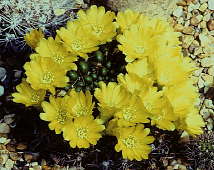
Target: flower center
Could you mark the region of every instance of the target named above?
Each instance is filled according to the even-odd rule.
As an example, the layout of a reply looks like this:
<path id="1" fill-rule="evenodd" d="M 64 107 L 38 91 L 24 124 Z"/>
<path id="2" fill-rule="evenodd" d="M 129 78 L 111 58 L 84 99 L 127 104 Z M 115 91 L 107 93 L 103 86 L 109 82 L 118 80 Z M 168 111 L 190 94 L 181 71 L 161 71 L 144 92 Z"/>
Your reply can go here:
<path id="1" fill-rule="evenodd" d="M 136 53 L 140 53 L 141 54 L 145 52 L 145 51 L 144 47 L 140 46 L 136 46 L 135 49 L 135 50 Z"/>
<path id="2" fill-rule="evenodd" d="M 54 78 L 53 74 L 50 72 L 46 72 L 43 77 L 42 79 L 42 83 L 49 84 L 53 82 Z"/>
<path id="3" fill-rule="evenodd" d="M 69 115 L 68 117 L 68 112 L 64 109 L 60 109 L 59 108 L 58 113 L 56 117 L 58 123 L 63 124 L 64 124 L 67 119 L 68 121 Z"/>
<path id="4" fill-rule="evenodd" d="M 33 93 L 31 97 L 31 102 L 35 103 L 39 103 L 40 99 L 39 95 L 37 93 Z"/>
<path id="5" fill-rule="evenodd" d="M 92 25 L 92 28 L 93 32 L 97 35 L 101 35 L 99 34 L 103 33 L 103 27 L 98 25 Z"/>
<path id="6" fill-rule="evenodd" d="M 127 121 L 131 121 L 133 118 L 133 112 L 135 112 L 135 109 L 129 108 L 125 108 L 123 111 L 123 118 Z"/>
<path id="7" fill-rule="evenodd" d="M 136 144 L 136 141 L 134 137 L 130 135 L 130 136 L 122 140 L 124 144 L 127 148 L 134 148 Z"/>
<path id="8" fill-rule="evenodd" d="M 59 64 L 63 63 L 64 61 L 64 57 L 57 55 L 54 56 L 54 61 Z"/>
<path id="9" fill-rule="evenodd" d="M 83 48 L 81 42 L 78 40 L 74 40 L 76 41 L 73 41 L 71 45 L 72 46 L 72 50 L 73 49 L 76 51 L 78 51 L 82 49 Z"/>
<path id="10" fill-rule="evenodd" d="M 80 117 L 81 116 L 89 114 L 88 113 L 88 111 L 86 107 L 80 106 L 79 107 L 75 113 L 76 117 Z"/>
<path id="11" fill-rule="evenodd" d="M 87 138 L 87 134 L 88 130 L 85 128 L 78 128 L 77 130 L 76 128 L 77 136 L 82 139 L 83 139 Z"/>

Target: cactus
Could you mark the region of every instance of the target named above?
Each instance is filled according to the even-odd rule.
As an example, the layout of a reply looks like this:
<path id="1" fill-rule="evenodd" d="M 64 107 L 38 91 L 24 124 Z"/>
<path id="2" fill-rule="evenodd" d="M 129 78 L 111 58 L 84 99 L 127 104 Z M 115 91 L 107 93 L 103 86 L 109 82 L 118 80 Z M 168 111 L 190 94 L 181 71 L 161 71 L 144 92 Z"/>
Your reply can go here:
<path id="1" fill-rule="evenodd" d="M 77 4 L 76 0 L 66 0 L 62 1 L 58 0 L 0 0 L 0 12 L 1 10 L 0 17 L 0 51 L 9 51 L 8 48 L 11 50 L 11 46 L 13 51 L 18 52 L 25 50 L 26 45 L 24 41 L 23 36 L 32 29 L 38 28 L 42 28 L 46 35 L 52 35 L 55 29 L 65 24 L 67 20 L 74 16 L 74 12 L 71 10 L 76 8 Z"/>
<path id="2" fill-rule="evenodd" d="M 205 133 L 201 135 L 195 139 L 191 140 L 188 144 L 185 145 L 185 155 L 188 159 L 191 163 L 192 162 L 194 167 L 192 168 L 198 168 L 202 169 L 211 170 L 214 168 L 214 159 L 213 161 L 214 153 L 214 133 L 212 132 L 210 133 Z"/>

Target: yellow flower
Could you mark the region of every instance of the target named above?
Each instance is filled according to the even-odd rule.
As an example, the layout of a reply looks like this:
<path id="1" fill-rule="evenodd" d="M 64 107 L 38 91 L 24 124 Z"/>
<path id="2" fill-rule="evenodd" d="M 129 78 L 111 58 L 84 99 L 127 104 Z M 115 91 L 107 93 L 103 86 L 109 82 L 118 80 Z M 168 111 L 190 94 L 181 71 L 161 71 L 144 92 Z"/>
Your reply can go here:
<path id="1" fill-rule="evenodd" d="M 143 59 L 138 60 L 131 63 L 129 63 L 126 65 L 126 69 L 128 73 L 133 73 L 140 77 L 141 78 L 145 77 L 146 76 L 152 77 L 153 75 L 152 65 L 150 64 L 149 63 L 147 58 L 143 58 Z"/>
<path id="2" fill-rule="evenodd" d="M 26 63 L 24 66 L 24 68 L 26 71 L 27 78 L 26 81 L 31 84 L 32 88 L 36 89 L 34 90 L 42 89 L 46 90 L 50 90 L 51 93 L 55 94 L 55 87 L 65 87 L 70 78 L 66 77 L 66 71 L 58 66 L 59 65 L 54 62 L 50 58 L 42 57 L 37 57 L 36 59 Z"/>
<path id="3" fill-rule="evenodd" d="M 13 100 L 14 102 L 19 103 L 25 104 L 26 107 L 34 105 L 40 105 L 40 104 L 44 99 L 46 92 L 45 90 L 34 90 L 24 79 L 21 84 L 17 85 L 16 88 L 18 92 L 12 94 L 13 98 L 14 96 Z"/>
<path id="4" fill-rule="evenodd" d="M 88 90 L 85 95 L 82 91 L 80 92 L 79 93 L 74 90 L 73 90 L 69 93 L 70 99 L 69 105 L 71 106 L 70 110 L 71 110 L 73 116 L 75 117 L 88 116 L 92 116 L 92 112 L 94 107 L 94 103 L 92 101 L 92 96 Z"/>
<path id="5" fill-rule="evenodd" d="M 140 97 L 137 96 L 133 94 L 134 95 L 127 95 L 126 99 L 123 102 L 122 106 L 118 106 L 119 108 L 119 110 L 115 113 L 115 117 L 119 118 L 118 119 L 118 126 L 124 127 L 129 126 L 135 126 L 136 123 L 147 123 L 150 121 L 146 118 L 148 118 L 148 112 L 145 108 L 140 98 Z"/>
<path id="6" fill-rule="evenodd" d="M 154 58 L 153 64 L 154 68 L 155 75 L 159 84 L 162 85 L 170 86 L 171 85 L 177 84 L 189 79 L 189 77 L 194 69 L 195 69 L 193 64 L 189 61 L 189 59 L 181 57 L 182 56 L 173 56 L 172 54 L 164 52 L 166 53 L 164 55 L 160 54 L 158 57 Z"/>
<path id="7" fill-rule="evenodd" d="M 139 21 L 139 19 L 141 15 L 140 13 L 133 11 L 129 9 L 128 9 L 123 12 L 118 12 L 116 20 L 118 25 L 122 32 L 126 31 L 124 30 L 129 30 L 131 26 L 138 23 Z"/>
<path id="8" fill-rule="evenodd" d="M 105 128 L 105 126 L 101 124 L 100 125 L 100 121 L 95 120 L 91 117 L 87 116 L 75 118 L 73 122 L 71 123 L 66 125 L 63 129 L 63 136 L 65 140 L 68 140 L 71 147 L 74 148 L 78 147 L 79 148 L 86 148 L 90 147 L 90 144 L 95 145 L 96 145 L 97 141 L 101 138 L 101 133 Z"/>
<path id="9" fill-rule="evenodd" d="M 31 48 L 35 49 L 42 38 L 44 38 L 44 36 L 43 32 L 39 29 L 39 30 L 34 29 L 32 30 L 24 36 L 24 38 L 26 42 Z"/>
<path id="10" fill-rule="evenodd" d="M 114 113 L 117 109 L 117 106 L 121 104 L 127 96 L 127 92 L 121 86 L 116 83 L 110 82 L 107 86 L 104 82 L 100 82 L 99 84 L 100 88 L 96 88 L 95 91 L 94 95 L 97 99 L 99 102 L 100 109 L 99 109 L 101 112 L 101 118 L 104 120 L 106 120 L 112 117 Z"/>
<path id="11" fill-rule="evenodd" d="M 103 7 L 98 7 L 94 5 L 93 6 L 92 6 L 85 12 L 82 10 L 81 9 L 78 13 L 78 21 L 84 28 L 87 32 L 89 37 L 90 36 L 94 41 L 98 41 L 100 43 L 98 44 L 103 44 L 112 40 L 112 39 L 116 34 L 116 27 L 115 23 L 112 22 L 115 17 L 114 13 L 109 11 L 108 10 L 105 14 L 105 8 Z"/>
<path id="12" fill-rule="evenodd" d="M 73 56 L 80 56 L 84 58 L 85 59 L 89 58 L 88 57 L 87 53 L 90 53 L 94 51 L 98 50 L 98 46 L 97 48 L 98 42 L 95 41 L 91 39 L 91 38 L 80 24 L 79 22 L 75 21 L 73 22 L 68 22 L 67 24 L 67 28 L 66 30 L 63 26 L 60 30 L 57 30 L 57 37 L 63 40 L 64 44 L 64 45 L 71 54 Z"/>
<path id="13" fill-rule="evenodd" d="M 188 80 L 170 87 L 165 88 L 164 93 L 164 94 L 169 100 L 172 106 L 175 113 L 178 117 L 186 117 L 186 115 L 188 112 L 186 111 L 187 109 L 192 107 L 199 96 L 196 88 L 193 84 L 191 80 Z"/>
<path id="14" fill-rule="evenodd" d="M 159 47 L 164 49 L 166 47 L 164 46 L 168 46 L 171 47 L 180 45 L 181 43 L 178 38 L 180 35 L 180 33 L 174 31 L 174 30 L 166 20 L 162 18 L 153 18 L 155 19 L 150 19 L 149 24 L 149 26 L 152 31 L 154 35 L 155 36 L 156 36 Z M 144 26 L 143 24 L 142 26 Z"/>
<path id="15" fill-rule="evenodd" d="M 150 146 L 147 145 L 151 143 L 155 140 L 154 139 L 152 136 L 146 136 L 150 133 L 150 129 L 146 128 L 145 130 L 143 126 L 144 125 L 139 125 L 135 127 L 133 127 L 119 128 L 119 135 L 117 136 L 118 142 L 115 147 L 115 149 L 117 152 L 122 151 L 123 158 L 126 159 L 133 160 L 135 159 L 139 161 L 143 159 L 148 159 L 148 155 L 151 151 L 152 150 Z"/>
<path id="16" fill-rule="evenodd" d="M 51 37 L 50 37 L 46 40 L 47 39 L 42 39 L 39 43 L 37 49 L 36 47 L 36 52 L 42 57 L 46 57 L 50 58 L 61 67 L 66 69 L 67 70 L 76 70 L 77 68 L 76 64 L 74 63 L 73 62 L 77 60 L 77 57 L 75 56 L 70 56 L 72 55 L 68 52 L 67 52 L 65 48 L 62 44 L 62 43 L 55 40 Z"/>
<path id="17" fill-rule="evenodd" d="M 178 129 L 185 130 L 188 134 L 193 136 L 202 134 L 203 132 L 202 127 L 206 126 L 203 120 L 203 119 L 199 113 L 199 111 L 193 106 L 183 111 L 186 113 L 182 115 L 186 115 L 184 116 L 179 119 L 175 122 L 176 124 L 176 128 Z"/>
<path id="18" fill-rule="evenodd" d="M 142 92 L 146 91 L 152 86 L 153 82 L 150 77 L 144 77 L 142 78 L 138 76 L 137 75 L 132 73 L 129 73 L 125 75 L 121 74 L 118 75 L 117 79 L 120 85 L 121 85 L 127 90 L 132 93 Z"/>
<path id="19" fill-rule="evenodd" d="M 67 124 L 71 124 L 73 117 L 71 113 L 69 100 L 69 96 L 65 96 L 62 98 L 55 98 L 52 96 L 50 96 L 49 101 L 51 102 L 45 102 L 47 101 L 42 102 L 42 107 L 44 111 L 44 113 L 40 113 L 40 118 L 43 120 L 50 122 L 48 126 L 49 126 L 50 130 L 55 130 L 56 135 L 57 134 L 59 134 L 62 132 L 62 128 L 66 126 Z"/>
<path id="20" fill-rule="evenodd" d="M 111 119 L 111 120 L 107 122 L 107 126 L 105 130 L 105 132 L 106 134 L 111 136 L 115 136 L 119 135 L 118 132 L 117 128 L 119 128 L 118 123 L 118 118 L 113 118 L 115 119 Z"/>
<path id="21" fill-rule="evenodd" d="M 188 115 L 185 121 L 186 123 L 186 129 L 185 129 L 189 134 L 195 136 L 193 135 L 198 135 L 203 134 L 203 130 L 201 128 L 205 126 L 205 124 L 202 117 L 201 116 L 198 112 L 196 112 L 197 114 L 192 113 L 188 114 Z"/>
<path id="22" fill-rule="evenodd" d="M 177 120 L 177 115 L 174 113 L 173 108 L 167 97 L 164 96 L 163 91 L 161 91 L 157 92 L 157 88 L 153 87 L 154 88 L 151 88 L 146 92 L 140 94 L 141 96 L 142 101 L 144 104 L 144 105 L 149 112 L 150 113 L 151 123 L 152 125 L 156 125 L 159 128 L 165 130 L 175 130 L 175 128 L 174 121 Z"/>
<path id="23" fill-rule="evenodd" d="M 136 59 L 140 59 L 149 56 L 154 55 L 157 48 L 158 47 L 155 39 L 151 30 L 147 28 L 141 27 L 139 27 L 135 25 L 132 25 L 129 30 L 125 31 L 123 35 L 118 35 L 117 38 L 121 45 L 118 45 L 119 50 L 121 50 L 126 56 L 126 58 L 125 58 L 127 62 L 131 62 L 135 60 Z"/>

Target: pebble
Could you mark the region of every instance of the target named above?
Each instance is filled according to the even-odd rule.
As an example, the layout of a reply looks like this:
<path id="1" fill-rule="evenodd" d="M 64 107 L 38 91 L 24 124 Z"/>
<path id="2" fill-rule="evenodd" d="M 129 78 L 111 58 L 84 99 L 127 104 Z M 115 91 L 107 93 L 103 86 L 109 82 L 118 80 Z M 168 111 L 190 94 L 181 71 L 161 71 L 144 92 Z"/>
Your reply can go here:
<path id="1" fill-rule="evenodd" d="M 183 0 L 176 3 L 178 4 L 176 5 L 181 6 L 186 6 L 187 4 L 185 0 Z"/>
<path id="2" fill-rule="evenodd" d="M 207 26 L 209 30 L 209 31 L 213 31 L 214 29 L 214 20 L 209 20 L 208 24 L 207 22 Z"/>
<path id="3" fill-rule="evenodd" d="M 24 150 L 27 149 L 27 145 L 23 144 L 24 143 L 19 143 L 16 148 L 16 149 L 20 150 Z"/>
<path id="4" fill-rule="evenodd" d="M 201 109 L 200 113 L 203 117 L 206 121 L 210 116 L 210 113 L 208 109 L 204 108 L 202 109 Z"/>
<path id="5" fill-rule="evenodd" d="M 183 32 L 184 34 L 193 35 L 195 31 L 193 27 L 189 26 L 188 26 L 184 28 Z"/>
<path id="6" fill-rule="evenodd" d="M 9 154 L 11 159 L 14 161 L 16 161 L 20 159 L 21 157 L 21 155 L 15 152 L 10 152 Z"/>
<path id="7" fill-rule="evenodd" d="M 199 21 L 194 15 L 190 20 L 190 24 L 196 26 L 200 23 L 200 19 Z"/>
<path id="8" fill-rule="evenodd" d="M 203 79 L 200 77 L 199 76 L 198 83 L 197 82 L 199 89 L 204 87 L 204 83 L 205 83 Z"/>
<path id="9" fill-rule="evenodd" d="M 203 81 L 204 79 L 204 84 L 205 86 L 209 86 L 213 85 L 214 81 L 214 77 L 210 75 L 206 74 L 202 75 L 202 77 Z"/>
<path id="10" fill-rule="evenodd" d="M 199 77 L 203 70 L 203 68 L 198 68 L 200 69 L 195 70 L 193 73 L 194 76 Z"/>
<path id="11" fill-rule="evenodd" d="M 207 119 L 207 123 L 208 121 L 207 126 L 208 130 L 212 130 L 213 128 L 213 120 L 214 119 L 211 118 Z"/>
<path id="12" fill-rule="evenodd" d="M 10 133 L 10 127 L 5 123 L 0 123 L 0 133 L 1 133 L 5 134 Z"/>
<path id="13" fill-rule="evenodd" d="M 194 40 L 194 37 L 190 35 L 184 35 L 183 40 L 182 47 L 184 48 L 188 48 Z"/>
<path id="14" fill-rule="evenodd" d="M 16 78 L 20 78 L 22 75 L 22 71 L 18 70 L 16 70 L 14 74 L 15 79 Z"/>
<path id="15" fill-rule="evenodd" d="M 212 57 L 206 57 L 201 60 L 201 63 L 202 67 L 210 67 L 214 65 L 214 56 Z"/>
<path id="16" fill-rule="evenodd" d="M 214 66 L 210 67 L 208 70 L 208 74 L 212 76 L 214 76 Z"/>
<path id="17" fill-rule="evenodd" d="M 203 19 L 203 15 L 200 15 L 196 16 L 196 18 L 200 23 Z"/>
<path id="18" fill-rule="evenodd" d="M 10 141 L 11 140 L 4 137 L 0 137 L 0 144 L 4 144 L 5 145 L 9 143 Z M 0 150 L 1 150 L 1 149 L 0 148 Z"/>
<path id="19" fill-rule="evenodd" d="M 8 125 L 12 123 L 14 120 L 14 118 L 15 114 L 8 114 L 10 115 L 5 115 L 4 118 L 4 122 L 8 124 Z"/>
<path id="20" fill-rule="evenodd" d="M 208 1 L 209 0 L 200 0 L 201 5 L 202 4 Z"/>
<path id="21" fill-rule="evenodd" d="M 205 27 L 206 29 L 207 25 L 206 21 L 202 21 L 201 23 L 200 21 L 199 28 L 200 28 L 204 29 Z"/>
<path id="22" fill-rule="evenodd" d="M 0 86 L 0 96 L 3 96 L 4 94 L 4 88 L 1 84 Z"/>
<path id="23" fill-rule="evenodd" d="M 25 161 L 30 162 L 31 162 L 32 158 L 33 160 L 33 155 L 29 154 L 24 154 L 24 157 Z"/>
<path id="24" fill-rule="evenodd" d="M 2 67 L 0 67 L 0 80 L 3 81 L 6 77 L 6 69 Z"/>
<path id="25" fill-rule="evenodd" d="M 189 13 L 193 11 L 195 9 L 199 9 L 200 5 L 200 3 L 196 3 L 196 4 L 191 3 L 188 7 L 188 9 L 187 9 Z"/>
<path id="26" fill-rule="evenodd" d="M 174 30 L 177 32 L 182 32 L 184 27 L 183 26 L 182 24 L 177 24 L 174 26 Z"/>
<path id="27" fill-rule="evenodd" d="M 202 47 L 197 47 L 199 48 L 195 48 L 194 53 L 195 56 L 200 54 L 203 53 Z"/>
<path id="28" fill-rule="evenodd" d="M 183 17 L 179 17 L 177 21 L 179 25 L 180 24 L 183 24 L 184 22 L 184 21 Z"/>
<path id="29" fill-rule="evenodd" d="M 0 165 L 4 165 L 8 159 L 9 155 L 8 157 L 8 154 L 1 154 L 0 157 Z"/>
<path id="30" fill-rule="evenodd" d="M 208 9 L 213 10 L 214 10 L 214 0 L 208 0 Z"/>
<path id="31" fill-rule="evenodd" d="M 205 16 L 204 14 L 203 21 L 207 21 L 206 22 L 210 20 L 211 16 L 210 12 L 209 14 L 208 12 Z"/>
<path id="32" fill-rule="evenodd" d="M 204 104 L 206 107 L 210 109 L 214 109 L 214 106 L 212 100 L 206 99 L 205 98 Z"/>
<path id="33" fill-rule="evenodd" d="M 179 6 L 173 11 L 173 15 L 177 17 L 181 17 L 183 14 L 183 8 L 180 6 Z"/>
<path id="34" fill-rule="evenodd" d="M 207 9 L 208 6 L 207 3 L 203 3 L 199 8 L 200 11 L 203 12 Z"/>
<path id="35" fill-rule="evenodd" d="M 14 161 L 13 161 L 10 159 L 8 159 L 5 164 L 5 168 L 10 169 L 12 169 L 14 165 Z"/>
<path id="36" fill-rule="evenodd" d="M 16 149 L 14 145 L 9 144 L 7 145 L 6 146 L 7 150 L 10 152 L 15 152 L 16 150 Z"/>

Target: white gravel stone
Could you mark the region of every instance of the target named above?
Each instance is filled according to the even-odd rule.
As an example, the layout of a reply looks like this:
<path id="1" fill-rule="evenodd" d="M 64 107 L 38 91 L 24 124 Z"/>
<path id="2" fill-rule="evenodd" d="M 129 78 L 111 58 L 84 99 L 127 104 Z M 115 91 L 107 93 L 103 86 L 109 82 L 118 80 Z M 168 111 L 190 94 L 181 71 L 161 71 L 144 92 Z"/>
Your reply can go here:
<path id="1" fill-rule="evenodd" d="M 195 70 L 193 73 L 194 76 L 199 77 L 203 70 L 203 68 L 198 68 L 200 69 Z"/>
<path id="2" fill-rule="evenodd" d="M 206 108 L 213 109 L 214 109 L 214 106 L 212 100 L 206 99 L 205 99 L 204 103 L 206 107 Z"/>
<path id="3" fill-rule="evenodd" d="M 199 89 L 204 87 L 204 80 L 200 77 L 199 76 L 198 83 L 197 82 Z"/>
<path id="4" fill-rule="evenodd" d="M 209 0 L 200 0 L 200 4 L 202 4 L 208 1 Z"/>
<path id="5" fill-rule="evenodd" d="M 201 62 L 202 67 L 210 67 L 214 65 L 214 56 L 212 57 L 207 57 L 202 59 Z"/>
<path id="6" fill-rule="evenodd" d="M 210 67 L 208 70 L 208 74 L 212 76 L 214 76 L 214 66 Z"/>
<path id="7" fill-rule="evenodd" d="M 12 123 L 14 120 L 14 118 L 15 114 L 8 114 L 10 115 L 5 115 L 4 118 L 4 122 L 8 124 L 8 125 Z"/>
<path id="8" fill-rule="evenodd" d="M 192 12 L 195 8 L 194 5 L 195 4 L 190 4 L 188 7 L 188 13 Z"/>
<path id="9" fill-rule="evenodd" d="M 173 11 L 173 15 L 177 17 L 181 17 L 183 14 L 183 8 L 180 6 L 179 6 Z"/>
<path id="10" fill-rule="evenodd" d="M 213 123 L 214 125 L 213 120 L 214 119 L 210 118 L 208 120 L 207 118 L 207 123 L 208 121 L 207 126 L 208 130 L 212 130 L 213 128 Z"/>
<path id="11" fill-rule="evenodd" d="M 214 0 L 208 0 L 208 9 L 213 10 L 214 10 Z"/>
<path id="12" fill-rule="evenodd" d="M 210 20 L 211 16 L 211 13 L 207 13 L 205 16 L 204 14 L 203 21 L 207 21 L 206 22 Z"/>
<path id="13" fill-rule="evenodd" d="M 204 80 L 204 84 L 205 86 L 209 86 L 213 85 L 214 81 L 213 83 L 214 80 L 214 77 L 207 74 L 203 74 L 205 75 L 202 75 L 202 79 Z"/>
<path id="14" fill-rule="evenodd" d="M 0 133 L 2 133 L 6 134 L 10 132 L 10 127 L 5 123 L 0 123 Z"/>
<path id="15" fill-rule="evenodd" d="M 205 120 L 206 120 L 210 117 L 210 113 L 208 109 L 204 108 L 202 109 L 201 109 L 200 113 Z"/>
<path id="16" fill-rule="evenodd" d="M 207 9 L 208 6 L 207 3 L 203 3 L 199 8 L 200 11 L 203 12 Z"/>
<path id="17" fill-rule="evenodd" d="M 0 85 L 0 96 L 3 96 L 4 94 L 4 87 Z"/>

